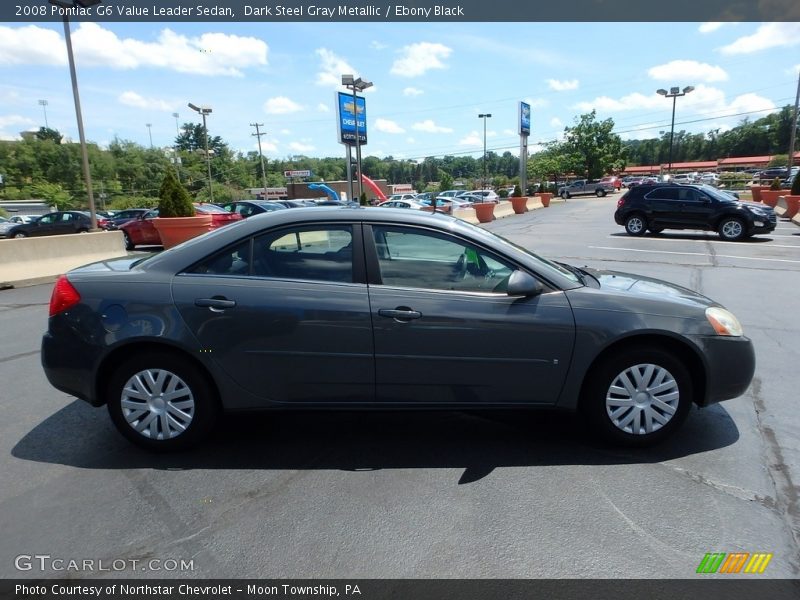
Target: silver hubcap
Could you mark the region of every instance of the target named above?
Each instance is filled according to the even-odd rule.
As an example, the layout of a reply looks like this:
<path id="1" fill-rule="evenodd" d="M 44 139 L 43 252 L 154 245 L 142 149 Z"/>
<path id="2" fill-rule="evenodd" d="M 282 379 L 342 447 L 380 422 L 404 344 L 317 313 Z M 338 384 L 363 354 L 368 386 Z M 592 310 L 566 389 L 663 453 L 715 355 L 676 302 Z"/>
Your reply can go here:
<path id="1" fill-rule="evenodd" d="M 638 435 L 653 433 L 667 424 L 676 413 L 679 401 L 679 387 L 673 376 L 666 369 L 653 364 L 641 364 L 630 367 L 616 376 L 606 394 L 606 413 L 616 427 L 627 433 Z"/>
<path id="2" fill-rule="evenodd" d="M 177 437 L 189 428 L 195 412 L 195 404 L 192 392 L 186 383 L 175 374 L 163 369 L 148 369 L 136 373 L 126 383 L 121 394 L 121 404 L 123 416 L 131 427 L 145 437 L 156 440 L 163 440 Z"/>
<path id="3" fill-rule="evenodd" d="M 734 238 L 739 236 L 742 232 L 742 225 L 737 221 L 727 221 L 723 226 L 723 233 L 725 237 Z"/>
<path id="4" fill-rule="evenodd" d="M 641 219 L 637 217 L 633 217 L 628 222 L 628 230 L 634 233 L 637 233 L 643 230 L 644 225 Z"/>

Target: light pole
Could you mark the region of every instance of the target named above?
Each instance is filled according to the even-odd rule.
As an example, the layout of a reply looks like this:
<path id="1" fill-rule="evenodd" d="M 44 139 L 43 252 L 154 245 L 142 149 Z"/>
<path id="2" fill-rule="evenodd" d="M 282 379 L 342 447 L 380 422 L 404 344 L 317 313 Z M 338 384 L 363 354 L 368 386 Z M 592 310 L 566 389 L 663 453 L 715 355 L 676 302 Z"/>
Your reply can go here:
<path id="1" fill-rule="evenodd" d="M 45 123 L 45 127 L 49 130 L 49 126 L 47 116 L 46 108 L 48 104 L 48 101 L 44 99 L 40 99 L 39 101 L 38 99 L 38 104 L 43 107 L 44 117 Z"/>
<path id="2" fill-rule="evenodd" d="M 258 144 L 260 159 L 262 175 L 262 183 L 264 191 L 264 199 L 267 200 L 267 184 L 264 160 L 262 149 L 261 140 L 261 136 L 266 135 L 266 132 L 261 132 L 259 128 L 265 125 L 262 123 L 251 123 L 250 125 L 256 128 L 256 133 L 250 135 L 256 136 L 258 140 Z"/>
<path id="3" fill-rule="evenodd" d="M 787 170 L 787 178 L 791 177 L 792 170 L 794 163 L 795 143 L 797 127 L 798 127 L 798 111 L 800 107 L 800 72 L 798 72 L 798 85 L 794 109 L 794 113 L 790 135 L 790 143 Z"/>
<path id="4" fill-rule="evenodd" d="M 477 116 L 483 120 L 484 129 L 483 138 L 483 170 L 482 189 L 486 189 L 487 167 L 487 161 L 486 138 L 486 125 L 487 119 L 493 116 L 489 113 L 484 114 L 480 114 Z"/>
<path id="5" fill-rule="evenodd" d="M 657 93 L 667 98 L 673 98 L 673 103 L 671 124 L 669 153 L 668 164 L 669 162 L 668 171 L 671 175 L 674 132 L 674 130 L 676 99 L 689 93 L 696 89 L 692 86 L 685 86 L 681 92 L 680 87 L 671 87 L 669 91 L 662 89 L 658 89 Z"/>
<path id="6" fill-rule="evenodd" d="M 173 118 L 175 118 L 176 126 L 176 137 L 180 137 L 179 120 L 179 113 L 175 112 L 173 113 L 172 114 Z"/>
<path id="7" fill-rule="evenodd" d="M 358 182 L 359 196 L 359 203 L 363 190 L 363 183 L 361 179 L 361 149 L 358 120 L 357 91 L 362 92 L 368 88 L 373 86 L 372 82 L 364 80 L 361 78 L 354 79 L 353 74 L 344 74 L 342 77 L 342 85 L 351 90 L 353 94 L 353 109 L 355 125 L 356 159 L 356 177 Z"/>
<path id="8" fill-rule="evenodd" d="M 211 173 L 211 168 L 210 155 L 208 145 L 208 134 L 206 120 L 207 115 L 212 113 L 212 109 L 207 106 L 201 106 L 199 107 L 191 103 L 188 103 L 188 107 L 202 115 L 205 141 L 205 149 L 207 165 L 209 194 L 210 202 L 213 203 L 213 193 Z"/>
<path id="9" fill-rule="evenodd" d="M 81 148 L 83 170 L 87 192 L 92 231 L 97 229 L 97 220 L 87 148 L 84 131 L 78 86 L 68 18 L 69 10 L 65 10 L 62 16 L 66 43 L 77 121 L 78 130 Z M 101 3 L 103 0 L 48 0 L 51 5 L 66 9 L 87 8 Z"/>
<path id="10" fill-rule="evenodd" d="M 149 137 L 150 145 L 151 150 L 153 148 L 152 133 L 152 129 L 151 131 L 152 125 L 151 123 L 146 123 L 146 127 L 148 128 Z"/>

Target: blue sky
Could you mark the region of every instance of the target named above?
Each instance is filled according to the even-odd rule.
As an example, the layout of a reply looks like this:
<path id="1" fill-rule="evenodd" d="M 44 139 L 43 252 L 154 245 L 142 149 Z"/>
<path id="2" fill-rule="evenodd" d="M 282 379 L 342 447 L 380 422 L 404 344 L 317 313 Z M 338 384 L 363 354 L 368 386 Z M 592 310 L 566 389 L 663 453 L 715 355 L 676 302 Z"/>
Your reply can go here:
<path id="1" fill-rule="evenodd" d="M 483 131 L 478 113 L 492 113 L 487 125 L 487 147 L 517 153 L 517 101 L 525 99 L 532 104 L 531 150 L 538 142 L 556 139 L 577 114 L 596 108 L 600 118 L 612 117 L 622 138 L 650 138 L 669 128 L 671 102 L 655 94 L 656 88 L 693 85 L 697 90 L 677 101 L 676 128 L 694 132 L 731 128 L 747 114 L 755 119 L 794 101 L 800 58 L 800 23 L 761 24 L 641 23 L 556 24 L 536 23 L 404 23 L 382 24 L 334 23 L 122 23 L 74 24 L 73 35 L 87 138 L 104 145 L 116 136 L 149 145 L 147 123 L 151 123 L 154 145 L 169 146 L 175 137 L 175 111 L 182 121 L 198 120 L 186 102 L 212 106 L 208 129 L 240 151 L 256 149 L 251 122 L 265 123 L 264 153 L 271 158 L 293 155 L 343 156 L 344 148 L 336 143 L 334 97 L 341 73 L 352 72 L 376 83 L 367 96 L 369 143 L 363 154 L 409 158 L 482 151 Z M 0 24 L 0 138 L 8 139 L 45 124 L 40 99 L 47 100 L 48 124 L 78 139 L 61 24 L 36 24 Z"/>

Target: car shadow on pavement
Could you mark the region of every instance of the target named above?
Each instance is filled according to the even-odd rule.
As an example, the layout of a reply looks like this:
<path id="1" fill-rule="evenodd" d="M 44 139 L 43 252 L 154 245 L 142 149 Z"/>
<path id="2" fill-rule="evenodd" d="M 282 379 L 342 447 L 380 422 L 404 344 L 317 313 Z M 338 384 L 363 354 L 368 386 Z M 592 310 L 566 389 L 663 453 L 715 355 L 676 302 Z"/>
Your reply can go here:
<path id="1" fill-rule="evenodd" d="M 717 234 L 712 232 L 706 233 L 687 233 L 663 232 L 655 234 L 649 232 L 639 239 L 668 239 L 698 241 L 710 241 L 725 242 Z M 738 241 L 738 243 L 760 244 L 775 240 L 767 234 L 764 235 L 758 234 L 752 237 L 747 237 Z M 610 233 L 610 237 L 628 238 L 633 237 L 624 232 Z"/>
<path id="2" fill-rule="evenodd" d="M 477 482 L 497 468 L 566 465 L 603 465 L 656 463 L 730 446 L 739 439 L 738 429 L 724 408 L 717 404 L 701 410 L 693 407 L 685 425 L 667 441 L 653 448 L 631 449 L 612 447 L 594 440 L 585 430 L 576 414 L 555 411 L 429 411 L 381 412 L 377 411 L 248 413 L 225 416 L 211 439 L 191 450 L 172 454 L 153 454 L 134 447 L 118 434 L 111 424 L 106 411 L 76 400 L 35 427 L 16 444 L 11 455 L 22 460 L 66 465 L 87 469 L 137 469 L 190 470 L 195 469 L 334 470 L 353 471 L 419 468 L 464 468 L 459 484 Z"/>

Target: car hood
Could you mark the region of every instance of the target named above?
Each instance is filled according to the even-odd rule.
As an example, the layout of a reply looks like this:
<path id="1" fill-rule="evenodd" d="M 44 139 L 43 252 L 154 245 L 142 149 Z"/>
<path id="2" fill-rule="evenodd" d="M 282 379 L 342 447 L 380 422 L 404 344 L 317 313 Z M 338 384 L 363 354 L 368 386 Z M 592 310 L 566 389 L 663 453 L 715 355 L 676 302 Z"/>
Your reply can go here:
<path id="1" fill-rule="evenodd" d="M 762 203 L 749 201 L 744 201 L 738 200 L 740 201 L 734 201 L 738 204 L 744 207 L 758 208 L 766 212 L 774 212 L 773 208 L 769 206 Z"/>
<path id="2" fill-rule="evenodd" d="M 609 291 L 613 290 L 646 297 L 687 301 L 701 306 L 717 306 L 717 303 L 705 296 L 687 288 L 661 280 L 644 276 L 613 271 L 585 269 L 599 281 L 601 289 Z"/>

